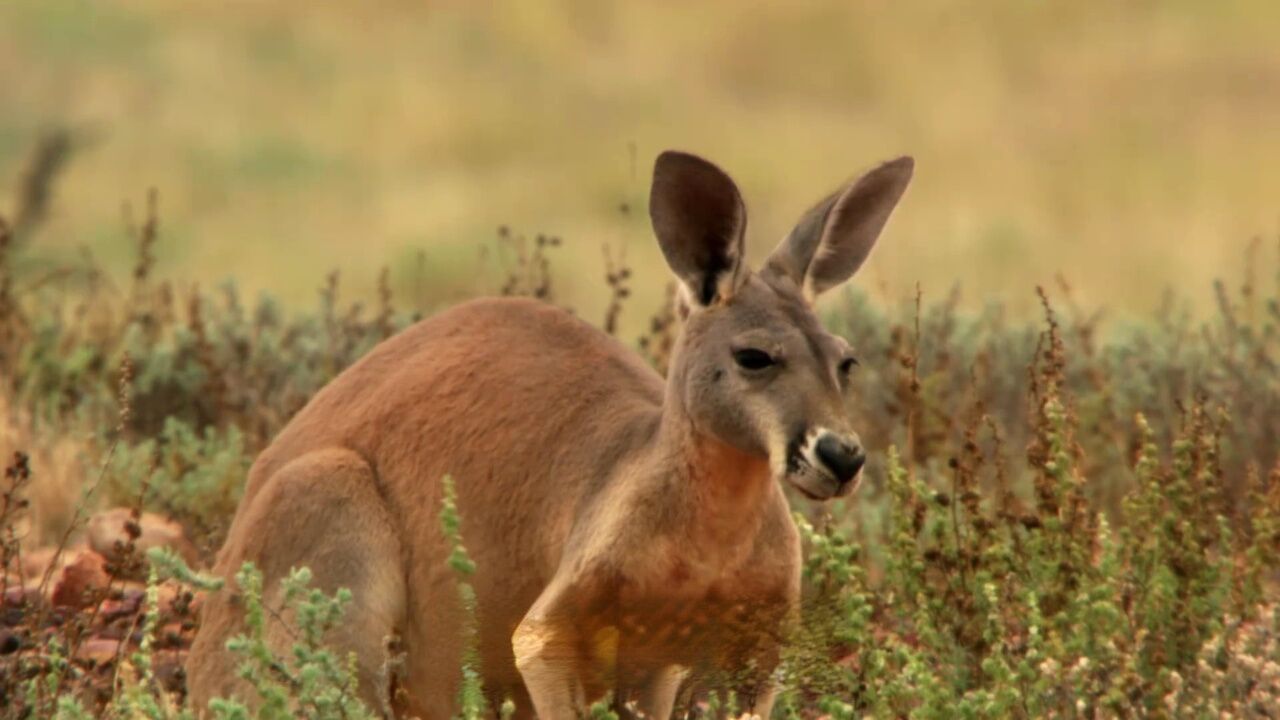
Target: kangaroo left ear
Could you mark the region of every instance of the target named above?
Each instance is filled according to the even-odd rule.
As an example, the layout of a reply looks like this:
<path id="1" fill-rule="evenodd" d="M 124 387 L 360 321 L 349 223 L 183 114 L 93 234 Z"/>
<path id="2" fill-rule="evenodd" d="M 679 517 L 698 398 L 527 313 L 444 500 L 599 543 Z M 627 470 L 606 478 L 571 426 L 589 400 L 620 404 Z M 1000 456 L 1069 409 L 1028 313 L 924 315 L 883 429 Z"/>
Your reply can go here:
<path id="1" fill-rule="evenodd" d="M 793 280 L 810 300 L 826 290 L 847 281 L 866 260 L 912 177 L 914 162 L 911 157 L 905 156 L 881 165 L 826 198 L 807 212 L 767 260 L 764 270 L 784 275 Z"/>

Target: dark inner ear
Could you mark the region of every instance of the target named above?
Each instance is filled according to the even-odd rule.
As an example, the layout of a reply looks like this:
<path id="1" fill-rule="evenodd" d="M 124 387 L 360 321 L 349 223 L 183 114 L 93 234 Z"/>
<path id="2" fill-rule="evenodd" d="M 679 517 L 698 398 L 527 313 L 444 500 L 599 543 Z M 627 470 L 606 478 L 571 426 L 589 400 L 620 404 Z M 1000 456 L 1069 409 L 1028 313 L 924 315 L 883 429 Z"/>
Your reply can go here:
<path id="1" fill-rule="evenodd" d="M 718 290 L 718 283 L 720 275 L 727 270 L 732 268 L 728 257 L 724 252 L 712 254 L 707 260 L 702 285 L 699 289 L 698 298 L 699 303 L 705 306 L 711 304 L 716 298 Z"/>
<path id="2" fill-rule="evenodd" d="M 725 288 L 721 286 L 727 275 L 732 281 L 736 279 L 741 264 L 745 211 L 739 192 L 730 178 L 716 166 L 698 157 L 684 153 L 668 151 L 660 155 L 655 165 L 650 201 L 650 214 L 655 233 L 667 262 L 697 302 L 704 306 L 713 303 Z"/>

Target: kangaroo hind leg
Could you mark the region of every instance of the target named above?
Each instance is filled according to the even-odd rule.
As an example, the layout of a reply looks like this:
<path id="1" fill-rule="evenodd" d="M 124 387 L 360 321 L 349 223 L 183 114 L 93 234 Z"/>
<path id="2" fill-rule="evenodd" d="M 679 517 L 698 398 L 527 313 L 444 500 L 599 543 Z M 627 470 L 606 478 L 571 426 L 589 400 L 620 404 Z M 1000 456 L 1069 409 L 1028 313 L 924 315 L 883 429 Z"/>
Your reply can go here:
<path id="1" fill-rule="evenodd" d="M 396 525 L 378 491 L 372 469 L 357 454 L 340 448 L 307 453 L 277 470 L 231 529 L 216 569 L 228 585 L 206 599 L 201 628 L 187 664 L 193 705 L 202 714 L 210 697 L 232 695 L 245 702 L 256 702 L 252 689 L 236 678 L 235 668 L 241 659 L 225 649 L 226 640 L 244 631 L 242 603 L 238 599 L 233 575 L 249 560 L 262 572 L 267 640 L 278 657 L 292 658 L 291 647 L 298 637 L 295 614 L 282 607 L 284 592 L 281 582 L 293 568 L 308 567 L 312 573 L 312 586 L 330 594 L 345 586 L 354 596 L 341 622 L 326 635 L 323 642 L 342 659 L 354 652 L 358 665 L 360 695 L 372 711 L 390 715 L 385 639 L 402 626 L 406 600 L 401 548 Z"/>

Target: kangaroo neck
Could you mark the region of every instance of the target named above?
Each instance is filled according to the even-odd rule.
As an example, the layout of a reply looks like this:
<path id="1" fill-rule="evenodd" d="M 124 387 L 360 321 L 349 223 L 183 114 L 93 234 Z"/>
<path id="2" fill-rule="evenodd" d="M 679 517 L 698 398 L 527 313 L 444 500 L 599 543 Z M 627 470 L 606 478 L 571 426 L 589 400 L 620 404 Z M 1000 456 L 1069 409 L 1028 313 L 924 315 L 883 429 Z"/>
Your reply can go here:
<path id="1" fill-rule="evenodd" d="M 720 542 L 751 538 L 760 522 L 765 505 L 772 495 L 772 480 L 768 458 L 741 450 L 697 428 L 686 408 L 677 377 L 669 378 L 658 431 L 655 440 L 660 451 L 656 455 L 660 472 L 668 478 L 676 497 L 687 504 L 689 512 L 680 514 L 689 519 L 691 535 L 696 539 Z"/>

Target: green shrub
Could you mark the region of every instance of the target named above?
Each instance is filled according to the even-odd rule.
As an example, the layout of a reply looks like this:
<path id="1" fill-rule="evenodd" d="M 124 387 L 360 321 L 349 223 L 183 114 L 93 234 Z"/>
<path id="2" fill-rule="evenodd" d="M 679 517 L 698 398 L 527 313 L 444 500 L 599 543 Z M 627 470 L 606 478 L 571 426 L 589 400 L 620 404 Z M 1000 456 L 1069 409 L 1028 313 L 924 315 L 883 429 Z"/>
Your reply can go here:
<path id="1" fill-rule="evenodd" d="M 229 426 L 224 430 L 208 425 L 199 433 L 180 419 L 169 417 L 157 435 L 134 444 L 117 446 L 109 458 L 104 477 L 105 490 L 114 504 L 133 505 L 140 497 L 145 507 L 165 514 L 185 524 L 189 529 L 206 531 L 223 526 L 235 511 L 252 458 L 248 452 L 243 434 L 236 426 Z"/>
<path id="2" fill-rule="evenodd" d="M 283 610 L 296 620 L 295 639 L 288 657 L 277 656 L 266 640 L 267 611 L 264 605 L 262 574 L 247 562 L 235 576 L 244 602 L 247 632 L 228 641 L 227 648 L 242 658 L 236 673 L 251 686 L 257 695 L 258 708 L 254 716 L 260 720 L 286 720 L 292 718 L 307 718 L 311 720 L 371 720 L 377 716 L 359 700 L 355 654 L 342 657 L 323 645 L 324 636 L 339 623 L 352 598 L 349 589 L 341 588 L 331 597 L 309 586 L 311 574 L 307 568 L 295 569 L 281 581 L 284 591 Z M 213 716 L 222 720 L 247 720 L 250 716 L 248 708 L 238 699 L 215 698 L 208 703 Z"/>
<path id="3" fill-rule="evenodd" d="M 778 717 L 986 718 L 1275 716 L 1280 709 L 1280 610 L 1276 610 L 1280 532 L 1280 286 L 1268 295 L 1250 283 L 1234 293 L 1221 283 L 1215 314 L 1199 317 L 1171 303 L 1150 317 L 1104 325 L 1075 306 L 1065 285 L 1051 300 L 1043 290 L 1044 322 L 1015 322 L 997 304 L 966 314 L 955 296 L 885 308 L 851 292 L 825 320 L 861 354 L 851 413 L 871 455 L 858 496 L 825 509 L 796 506 L 806 550 L 802 620 L 785 651 Z M 116 291 L 90 263 L 63 285 L 16 293 L 0 251 L 0 393 L 8 407 L 39 415 L 42 425 L 90 435 L 85 451 L 112 499 L 165 512 L 214 544 L 228 521 L 252 458 L 323 383 L 412 319 L 394 310 L 385 278 L 374 311 L 340 300 L 337 273 L 325 280 L 315 311 L 286 311 L 268 298 L 246 307 L 231 284 L 214 293 L 174 287 L 151 276 L 151 241 L 145 231 L 131 287 Z M 289 657 L 274 657 L 262 638 L 261 577 L 246 567 L 237 578 L 249 600 L 248 632 L 234 644 L 266 717 L 362 715 L 349 661 L 323 648 L 324 631 L 338 621 L 350 594 L 327 596 L 307 587 L 307 572 L 299 569 L 285 584 L 302 635 Z M 60 643 L 3 660 L 4 688 L 19 688 L 27 717 L 80 717 L 92 711 L 158 718 L 186 717 L 178 697 L 156 683 L 145 639 L 131 655 L 105 704 L 90 704 L 81 693 L 90 669 L 75 656 L 77 614 L 55 629 Z M 452 485 L 448 480 L 440 520 L 454 548 L 450 559 L 474 639 L 475 601 Z M 548 239 L 520 253 L 501 290 L 549 297 Z M 489 714 L 473 644 L 464 659 L 458 712 L 466 719 Z M 659 368 L 665 361 L 674 320 L 664 309 L 639 345 Z M 17 563 L 14 509 L 21 482 L 7 478 L 5 564 Z M 739 699 L 703 691 L 691 707 L 696 715 L 729 715 Z M 614 328 L 630 273 L 610 268 L 614 297 L 604 321 Z M 593 718 L 621 715 L 624 709 L 604 700 L 589 709 Z M 227 700 L 216 705 L 222 717 L 245 717 L 245 707 Z M 196 584 L 200 577 L 153 558 L 164 571 Z M 130 357 L 133 377 L 121 390 L 118 368 Z M 156 634 L 155 614 L 141 616 L 144 639 Z"/>
<path id="4" fill-rule="evenodd" d="M 461 518 L 457 510 L 455 485 L 451 476 L 445 476 L 442 481 L 444 492 L 439 521 L 445 536 L 451 547 L 448 563 L 458 578 L 459 601 L 463 609 L 466 625 L 463 631 L 466 638 L 462 662 L 462 681 L 458 692 L 457 705 L 461 720 L 477 720 L 486 716 L 487 705 L 481 677 L 476 622 L 477 601 L 474 590 L 467 578 L 474 574 L 476 567 L 464 547 L 461 531 Z"/>

